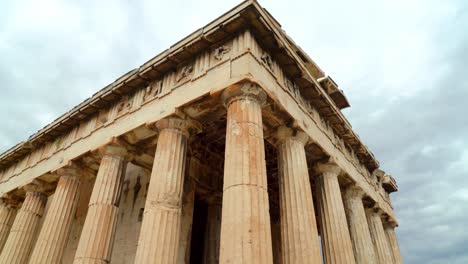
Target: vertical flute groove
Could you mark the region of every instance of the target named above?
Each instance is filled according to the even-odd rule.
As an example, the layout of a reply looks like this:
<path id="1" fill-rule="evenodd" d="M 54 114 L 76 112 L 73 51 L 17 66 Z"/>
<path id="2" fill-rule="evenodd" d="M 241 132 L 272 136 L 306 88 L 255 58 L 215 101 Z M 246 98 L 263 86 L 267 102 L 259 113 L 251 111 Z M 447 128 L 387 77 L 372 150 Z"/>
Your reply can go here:
<path id="1" fill-rule="evenodd" d="M 325 263 L 330 264 L 355 263 L 354 255 L 348 228 L 338 180 L 338 172 L 324 170 L 316 179 L 316 184 L 322 240 Z"/>
<path id="2" fill-rule="evenodd" d="M 393 258 L 395 263 L 397 264 L 401 264 L 403 263 L 399 247 L 397 239 L 394 228 L 395 228 L 395 225 L 386 225 L 384 228 L 386 233 L 389 245 L 393 254 Z"/>
<path id="3" fill-rule="evenodd" d="M 312 193 L 310 185 L 306 158 L 305 156 L 304 143 L 295 138 L 290 137 L 281 142 L 278 148 L 279 181 L 281 229 L 282 244 L 281 244 L 283 264 L 296 263 L 321 263 L 320 246 L 318 240 L 318 234 L 312 197 Z"/>
<path id="4" fill-rule="evenodd" d="M 375 252 L 370 233 L 362 200 L 364 193 L 362 190 L 355 186 L 351 186 L 346 190 L 343 198 L 348 222 L 349 229 L 355 255 L 356 261 L 359 264 L 372 264 L 377 262 Z"/>
<path id="5" fill-rule="evenodd" d="M 51 201 L 51 204 L 46 215 L 34 249 L 30 259 L 30 264 L 48 264 L 61 263 L 61 259 L 70 233 L 72 221 L 75 214 L 78 197 L 78 191 L 80 183 L 78 178 L 74 176 L 62 176 L 59 180 L 56 191 Z"/>
<path id="6" fill-rule="evenodd" d="M 222 204 L 222 215 L 219 263 L 272 263 L 272 247 L 265 159 L 262 117 L 261 107 L 263 91 L 251 84 L 246 84 L 241 89 L 233 92 L 241 95 L 229 95 L 230 89 L 226 90 L 223 95 L 228 95 L 226 138 L 223 197 Z"/>
<path id="7" fill-rule="evenodd" d="M 379 211 L 375 209 L 368 209 L 366 214 L 370 232 L 374 246 L 378 261 L 378 263 L 386 264 L 393 263 L 393 259 L 385 232 L 384 231 Z"/>
<path id="8" fill-rule="evenodd" d="M 1 204 L 0 207 L 0 252 L 2 252 L 2 250 L 5 244 L 10 233 L 11 228 L 16 215 L 16 209 L 6 204 Z"/>
<path id="9" fill-rule="evenodd" d="M 183 129 L 184 121 L 177 119 L 162 120 L 172 125 L 161 128 L 158 140 L 150 182 L 144 211 L 144 215 L 139 238 L 138 243 L 135 263 L 176 263 L 178 255 L 181 226 L 183 185 L 186 161 L 187 135 Z"/>
<path id="10" fill-rule="evenodd" d="M 3 249 L 0 259 L 0 264 L 23 264 L 27 263 L 33 245 L 33 241 L 39 224 L 40 219 L 44 211 L 45 205 L 47 198 L 44 194 L 37 192 L 27 192 L 25 200 L 22 206 L 19 210 L 11 229 L 10 234 Z"/>
<path id="11" fill-rule="evenodd" d="M 74 264 L 109 263 L 111 255 L 116 229 L 118 210 L 118 205 L 120 201 L 120 195 L 122 187 L 123 175 L 126 167 L 126 163 L 122 155 L 112 154 L 105 154 L 102 159 L 89 203 L 88 211 L 74 259 Z"/>

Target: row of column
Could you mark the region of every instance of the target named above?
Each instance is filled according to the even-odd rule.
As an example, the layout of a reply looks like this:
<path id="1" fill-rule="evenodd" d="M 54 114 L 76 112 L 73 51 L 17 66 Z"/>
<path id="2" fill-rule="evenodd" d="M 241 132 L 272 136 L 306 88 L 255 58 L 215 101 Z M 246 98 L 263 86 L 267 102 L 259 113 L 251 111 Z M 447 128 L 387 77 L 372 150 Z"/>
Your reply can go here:
<path id="1" fill-rule="evenodd" d="M 382 211 L 375 209 L 365 209 L 363 204 L 364 192 L 356 186 L 347 186 L 342 196 L 342 194 L 338 180 L 341 170 L 336 164 L 329 162 L 318 164 L 314 169 L 319 173 L 315 180 L 318 211 L 321 233 L 323 257 L 324 263 L 402 263 L 394 230 L 395 225 L 390 223 L 383 226 L 381 217 Z M 315 214 L 304 147 L 309 138 L 304 133 L 285 127 L 280 127 L 277 134 L 278 143 L 279 184 L 281 228 L 282 263 L 322 263 L 315 218 Z"/>
<path id="2" fill-rule="evenodd" d="M 212 232 L 220 232 L 219 254 L 209 253 L 209 263 L 214 263 L 219 259 L 219 263 L 273 263 L 273 259 L 262 120 L 262 106 L 266 100 L 266 94 L 254 84 L 247 83 L 230 87 L 223 92 L 222 97 L 227 109 L 226 145 L 222 207 L 212 207 L 212 214 L 222 209 L 222 218 L 220 226 L 214 224 Z M 393 225 L 382 226 L 380 211 L 375 209 L 365 212 L 362 200 L 364 193 L 356 187 L 348 188 L 342 196 L 338 178 L 341 170 L 335 163 L 317 164 L 316 193 L 324 263 L 402 263 Z M 143 220 L 137 247 L 135 263 L 177 263 L 181 222 L 182 195 L 186 160 L 187 140 L 194 122 L 178 118 L 167 118 L 156 122 L 159 133 L 153 168 L 147 194 Z M 46 196 L 37 189 L 26 190 L 26 198 L 14 221 L 14 209 L 7 206 L 0 206 L 0 250 L 3 246 L 0 263 L 29 263 L 53 263 L 60 263 L 68 237 L 78 198 L 80 181 L 78 168 L 70 166 L 59 171 L 60 178 L 52 201 L 33 250 L 33 239 L 45 206 Z M 304 146 L 309 139 L 305 134 L 283 126 L 278 131 L 278 149 L 281 239 L 282 263 L 322 263 L 322 259 Z M 115 234 L 123 177 L 128 156 L 126 149 L 119 144 L 110 144 L 102 150 L 103 156 L 92 193 L 87 214 L 74 260 L 74 264 L 95 263 L 109 263 Z M 216 239 L 205 243 L 210 244 L 219 243 Z"/>

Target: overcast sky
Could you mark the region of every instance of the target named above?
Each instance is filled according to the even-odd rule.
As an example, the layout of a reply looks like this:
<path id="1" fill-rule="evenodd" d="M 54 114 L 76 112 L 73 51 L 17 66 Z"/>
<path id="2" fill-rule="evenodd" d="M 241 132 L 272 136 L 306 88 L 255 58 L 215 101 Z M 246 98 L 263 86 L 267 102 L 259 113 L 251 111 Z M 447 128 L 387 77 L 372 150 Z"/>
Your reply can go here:
<path id="1" fill-rule="evenodd" d="M 394 176 L 399 186 L 399 192 L 391 195 L 400 226 L 397 231 L 405 263 L 468 263 L 468 142 L 468 1 L 431 0 L 307 1 L 264 1 L 260 2 L 279 21 L 287 32 L 345 92 L 352 106 L 344 111 L 356 131 L 377 157 L 383 169 Z M 239 1 L 198 0 L 194 1 L 80 1 L 76 3 L 55 0 L 2 2 L 0 6 L 0 93 L 0 153 L 21 141 L 129 70 L 133 69 L 195 30 L 201 27 L 236 5 Z"/>

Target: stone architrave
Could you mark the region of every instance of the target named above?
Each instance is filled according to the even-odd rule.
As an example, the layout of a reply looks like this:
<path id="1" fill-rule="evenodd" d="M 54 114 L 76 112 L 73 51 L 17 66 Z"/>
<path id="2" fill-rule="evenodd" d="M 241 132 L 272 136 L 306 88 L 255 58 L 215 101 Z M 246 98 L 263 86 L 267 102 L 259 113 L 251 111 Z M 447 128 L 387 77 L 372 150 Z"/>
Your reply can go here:
<path id="1" fill-rule="evenodd" d="M 227 108 L 227 119 L 223 193 L 222 208 L 222 216 L 220 250 L 220 263 L 272 263 L 272 247 L 266 169 L 262 117 L 262 106 L 266 100 L 266 95 L 262 89 L 253 83 L 245 83 L 226 88 L 222 94 L 222 98 Z"/>
<path id="2" fill-rule="evenodd" d="M 127 163 L 127 150 L 122 146 L 115 144 L 111 144 L 106 146 L 102 149 L 103 155 L 90 199 L 87 215 L 84 223 L 73 264 L 109 263 L 111 260 L 112 251 L 115 235 L 118 217 L 119 204 L 122 190 L 123 178 Z"/>
<path id="3" fill-rule="evenodd" d="M 383 226 L 381 218 L 382 212 L 379 208 L 367 208 L 366 211 L 367 219 L 369 227 L 370 232 L 374 246 L 378 261 L 378 263 L 386 264 L 389 263 L 393 263 L 393 258 L 392 254 Z"/>
<path id="4" fill-rule="evenodd" d="M 159 134 L 153 166 L 144 212 L 143 220 L 139 237 L 135 262 L 139 264 L 152 263 L 176 263 L 178 255 L 180 235 L 183 186 L 186 162 L 187 140 L 189 136 L 189 129 L 195 125 L 193 121 L 185 120 L 178 118 L 169 117 L 156 122 L 156 126 L 159 130 Z"/>
<path id="5" fill-rule="evenodd" d="M 386 233 L 389 245 L 393 255 L 394 262 L 397 264 L 401 264 L 403 263 L 399 247 L 397 238 L 395 232 L 396 223 L 394 222 L 387 222 L 384 226 L 385 233 Z"/>
<path id="6" fill-rule="evenodd" d="M 282 264 L 302 263 L 306 264 L 315 263 L 321 263 L 322 259 L 320 251 L 320 247 L 311 190 L 306 155 L 304 147 L 309 138 L 304 132 L 296 131 L 286 127 L 280 127 L 277 132 L 278 142 L 279 191 L 280 203 Z"/>
<path id="7" fill-rule="evenodd" d="M 368 225 L 365 211 L 362 199 L 365 194 L 362 189 L 356 186 L 348 186 L 345 191 L 343 197 L 344 204 L 347 217 L 350 234 L 353 245 L 356 263 L 363 264 L 372 264 L 377 262 L 374 248 Z"/>
<path id="8" fill-rule="evenodd" d="M 79 194 L 80 181 L 77 174 L 77 168 L 71 167 L 59 169 L 58 173 L 60 176 L 56 189 L 49 206 L 32 254 L 30 260 L 31 264 L 57 264 L 61 263 L 62 258 L 70 233 L 73 219 L 75 215 Z"/>
<path id="9" fill-rule="evenodd" d="M 28 185 L 26 188 L 25 186 L 26 193 L 26 197 L 21 207 L 18 212 L 10 231 L 8 238 L 0 256 L 0 263 L 3 264 L 11 264 L 9 263 L 23 264 L 27 263 L 32 249 L 34 240 L 45 206 L 48 197 L 43 193 L 38 191 L 33 186 L 30 190 Z"/>
<path id="10" fill-rule="evenodd" d="M 5 244 L 10 233 L 11 228 L 13 224 L 16 214 L 17 211 L 16 208 L 10 205 L 3 201 L 0 205 L 0 252 L 1 252 Z"/>
<path id="11" fill-rule="evenodd" d="M 321 163 L 316 166 L 316 169 L 319 174 L 315 181 L 318 206 L 318 213 L 320 221 L 322 243 L 324 260 L 326 264 L 340 264 L 344 263 L 351 264 L 355 263 L 355 260 L 345 212 L 338 179 L 341 169 L 335 164 L 330 162 L 328 163 Z"/>

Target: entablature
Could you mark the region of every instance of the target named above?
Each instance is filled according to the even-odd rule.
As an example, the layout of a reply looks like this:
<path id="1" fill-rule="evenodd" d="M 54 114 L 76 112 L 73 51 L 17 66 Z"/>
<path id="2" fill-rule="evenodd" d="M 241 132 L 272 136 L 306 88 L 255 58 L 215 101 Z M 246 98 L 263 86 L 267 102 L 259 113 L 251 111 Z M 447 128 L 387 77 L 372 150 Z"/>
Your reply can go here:
<path id="1" fill-rule="evenodd" d="M 396 181 L 392 176 L 387 174 L 388 175 L 385 175 L 382 181 L 382 186 L 388 194 L 389 193 L 390 193 L 398 191 L 398 187 Z"/>
<path id="2" fill-rule="evenodd" d="M 331 78 L 325 77 L 319 68 L 297 47 L 288 38 L 262 9 L 258 8 L 255 1 L 246 1 L 209 25 L 197 31 L 138 68 L 129 72 L 41 130 L 29 138 L 27 142 L 21 143 L 0 156 L 0 185 L 10 181 L 6 187 L 1 186 L 0 191 L 9 191 L 20 181 L 11 179 L 36 166 L 40 168 L 37 172 L 28 171 L 28 178 L 38 177 L 65 162 L 91 151 L 108 136 L 124 136 L 129 143 L 136 143 L 153 137 L 157 133 L 145 126 L 149 114 L 154 113 L 151 117 L 154 121 L 174 112 L 178 104 L 187 103 L 215 89 L 220 89 L 249 75 L 237 72 L 233 65 L 250 55 L 271 74 L 276 80 L 312 118 L 314 122 L 351 164 L 369 181 L 371 172 L 379 166 L 372 154 L 353 131 L 347 120 L 341 113 L 333 96 L 338 88 Z M 148 152 L 138 156 L 137 164 L 145 164 L 152 158 Z M 210 81 L 200 80 L 211 73 Z M 173 98 L 188 100 L 183 102 L 175 102 Z M 191 111 L 209 111 L 206 109 L 192 109 Z M 74 155 L 70 149 L 79 149 Z M 44 166 L 47 160 L 52 165 Z M 194 115 L 200 114 L 192 112 L 187 114 Z M 136 113 L 131 119 L 128 115 Z M 197 88 L 197 92 L 189 91 Z M 174 97 L 168 98 L 171 93 Z"/>
<path id="3" fill-rule="evenodd" d="M 185 64 L 204 51 L 213 47 L 244 30 L 249 29 L 264 49 L 269 51 L 284 71 L 301 91 L 306 99 L 316 106 L 323 116 L 330 121 L 331 126 L 341 134 L 349 146 L 354 150 L 370 171 L 378 167 L 378 163 L 372 154 L 352 130 L 348 122 L 338 109 L 346 104 L 346 99 L 338 88 L 331 94 L 327 93 L 316 79 L 323 77 L 323 72 L 281 29 L 279 23 L 254 1 L 250 0 L 242 3 L 206 26 L 198 30 L 147 62 L 138 68 L 128 72 L 92 96 L 33 135 L 27 141 L 22 142 L 8 150 L 0 156 L 0 169 L 4 169 L 41 146 L 65 133 L 102 109 L 109 107 L 117 101 L 121 100 L 139 88 L 151 86 L 150 90 L 159 84 L 149 84 L 156 79 L 161 79 L 165 75 L 175 74 L 173 78 L 186 80 L 188 75 L 193 75 L 193 66 Z M 226 51 L 221 47 L 216 52 L 221 58 Z M 326 90 L 329 86 L 328 81 L 325 85 Z M 125 108 L 122 104 L 119 108 Z"/>
<path id="4" fill-rule="evenodd" d="M 349 107 L 350 107 L 350 105 L 342 90 L 339 89 L 338 86 L 333 79 L 329 76 L 325 76 L 318 79 L 317 80 L 325 89 L 337 106 L 338 108 L 343 109 Z"/>

